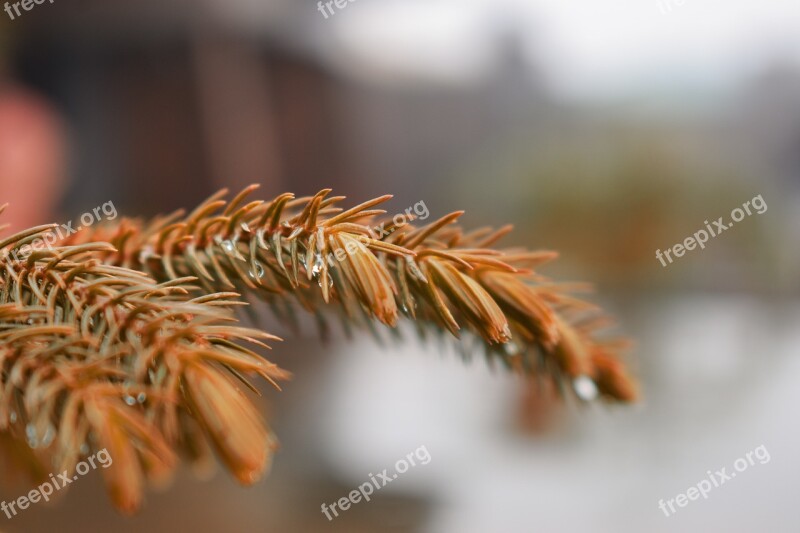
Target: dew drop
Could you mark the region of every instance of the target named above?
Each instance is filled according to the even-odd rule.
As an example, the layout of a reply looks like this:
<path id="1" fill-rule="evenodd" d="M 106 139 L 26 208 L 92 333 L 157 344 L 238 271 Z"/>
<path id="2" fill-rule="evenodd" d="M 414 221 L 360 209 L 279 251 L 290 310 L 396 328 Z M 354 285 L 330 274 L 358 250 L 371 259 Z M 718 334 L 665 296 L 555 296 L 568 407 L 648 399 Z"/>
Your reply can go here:
<path id="1" fill-rule="evenodd" d="M 85 455 L 89 453 L 90 449 L 88 445 L 89 444 L 84 443 L 80 446 L 79 450 L 81 454 Z"/>
<path id="2" fill-rule="evenodd" d="M 252 266 L 249 272 L 249 276 L 253 279 L 260 279 L 264 277 L 265 273 L 264 267 L 260 262 L 256 261 L 254 264 L 255 269 Z"/>
<path id="3" fill-rule="evenodd" d="M 317 277 L 321 271 L 323 267 L 323 260 L 321 255 L 317 253 L 315 256 L 315 263 L 313 267 L 312 268 L 311 272 L 314 277 Z"/>
<path id="4" fill-rule="evenodd" d="M 138 403 L 142 404 L 146 401 L 147 397 L 147 395 L 143 392 L 142 392 L 138 394 L 137 399 Z"/>
<path id="5" fill-rule="evenodd" d="M 327 282 L 328 288 L 331 288 L 335 285 L 331 276 L 327 276 Z M 318 284 L 321 288 L 323 286 L 323 282 L 322 281 L 323 277 L 319 275 L 318 280 Z"/>
<path id="6" fill-rule="evenodd" d="M 47 447 L 52 443 L 55 437 L 56 432 L 54 427 L 52 424 L 48 424 L 47 429 L 46 427 L 45 433 L 42 439 L 42 446 Z"/>
<path id="7" fill-rule="evenodd" d="M 130 406 L 132 406 L 136 404 L 136 400 L 133 396 L 129 395 L 126 395 L 124 398 L 125 403 Z"/>
<path id="8" fill-rule="evenodd" d="M 227 251 L 232 252 L 234 249 L 234 243 L 230 240 L 225 240 L 220 243 L 223 248 Z"/>
<path id="9" fill-rule="evenodd" d="M 10 414 L 10 421 L 11 423 L 15 423 L 17 421 L 18 417 L 16 412 L 14 411 L 13 410 Z"/>
<path id="10" fill-rule="evenodd" d="M 142 249 L 139 255 L 139 263 L 144 264 L 152 257 L 155 257 L 156 255 L 152 246 L 146 246 L 142 248 Z"/>
<path id="11" fill-rule="evenodd" d="M 580 375 L 573 380 L 573 388 L 577 396 L 582 400 L 587 401 L 591 401 L 597 398 L 598 394 L 598 390 L 594 381 L 588 375 Z"/>
<path id="12" fill-rule="evenodd" d="M 515 356 L 520 354 L 521 352 L 519 345 L 514 342 L 509 341 L 503 344 L 503 348 L 506 355 L 511 356 Z"/>
<path id="13" fill-rule="evenodd" d="M 28 445 L 33 449 L 35 449 L 39 446 L 39 442 L 37 432 L 35 426 L 31 423 L 27 423 L 25 431 Z"/>

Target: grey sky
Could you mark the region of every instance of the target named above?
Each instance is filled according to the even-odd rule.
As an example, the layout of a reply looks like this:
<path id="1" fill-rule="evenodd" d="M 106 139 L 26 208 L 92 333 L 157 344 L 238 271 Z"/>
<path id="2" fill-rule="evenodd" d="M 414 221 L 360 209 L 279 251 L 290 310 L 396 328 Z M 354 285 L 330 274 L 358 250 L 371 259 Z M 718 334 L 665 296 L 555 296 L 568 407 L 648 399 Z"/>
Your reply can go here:
<path id="1" fill-rule="evenodd" d="M 339 63 L 345 68 L 373 77 L 388 76 L 396 79 L 421 75 L 456 81 L 479 74 L 491 57 L 491 35 L 498 22 L 520 25 L 530 53 L 542 66 L 559 93 L 578 98 L 596 98 L 662 83 L 724 88 L 772 59 L 800 60 L 800 4 L 795 0 L 684 0 L 680 6 L 674 1 L 671 11 L 663 12 L 658 0 L 570 0 L 358 0 L 326 21 L 309 1 L 309 16 L 321 19 L 317 23 L 333 31 Z"/>

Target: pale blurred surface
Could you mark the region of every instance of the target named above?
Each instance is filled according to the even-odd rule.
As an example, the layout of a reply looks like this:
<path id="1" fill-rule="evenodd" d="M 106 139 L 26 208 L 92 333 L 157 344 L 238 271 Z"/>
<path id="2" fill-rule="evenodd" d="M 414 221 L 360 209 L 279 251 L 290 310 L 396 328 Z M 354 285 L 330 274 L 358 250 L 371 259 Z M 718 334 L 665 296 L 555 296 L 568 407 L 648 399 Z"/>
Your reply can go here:
<path id="1" fill-rule="evenodd" d="M 112 511 L 98 476 L 89 476 L 53 505 L 36 505 L 0 527 L 7 532 L 82 531 L 420 531 L 437 533 L 799 531 L 800 517 L 793 505 L 800 468 L 798 416 L 800 285 L 800 7 L 796 1 L 640 0 L 557 2 L 538 0 L 358 0 L 325 19 L 312 0 L 144 1 L 133 4 L 115 1 L 43 3 L 13 22 L 0 11 L 0 203 L 12 203 L 3 219 L 19 226 L 65 221 L 109 200 L 123 213 L 147 215 L 191 206 L 219 187 L 261 183 L 263 196 L 290 190 L 303 195 L 328 186 L 356 202 L 385 193 L 395 194 L 390 210 L 424 201 L 434 218 L 464 208 L 466 226 L 516 224 L 510 243 L 559 250 L 563 258 L 545 271 L 554 278 L 595 281 L 598 301 L 618 316 L 621 331 L 637 341 L 632 360 L 645 394 L 643 404 L 629 408 L 527 403 L 519 380 L 486 369 L 478 355 L 474 365 L 463 365 L 450 342 L 421 344 L 410 333 L 404 343 L 336 339 L 323 346 L 310 325 L 295 339 L 266 316 L 262 325 L 288 339 L 273 351 L 277 361 L 296 375 L 281 393 L 266 392 L 263 409 L 271 414 L 282 445 L 271 475 L 252 489 L 239 488 L 222 471 L 209 481 L 195 481 L 186 471 L 163 493 L 150 492 L 142 514 L 125 520 Z M 423 444 L 433 457 L 330 523 L 319 510 Z M 657 506 L 762 444 L 770 451 L 771 462 L 752 468 L 667 518 Z M 663 268 L 654 253 L 668 248 L 759 194 L 769 207 Z M 10 499 L 29 490 L 24 484 L 0 489 L 0 499 Z"/>

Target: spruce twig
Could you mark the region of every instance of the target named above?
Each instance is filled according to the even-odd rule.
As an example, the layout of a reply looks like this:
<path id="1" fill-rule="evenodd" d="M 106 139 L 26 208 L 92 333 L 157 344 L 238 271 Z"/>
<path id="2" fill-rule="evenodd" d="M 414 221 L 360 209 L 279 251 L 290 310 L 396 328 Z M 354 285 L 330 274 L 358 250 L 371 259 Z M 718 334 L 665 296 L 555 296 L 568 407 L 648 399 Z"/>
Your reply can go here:
<path id="1" fill-rule="evenodd" d="M 578 384 L 581 392 L 587 383 L 607 399 L 628 402 L 637 398 L 636 386 L 616 357 L 617 339 L 597 340 L 602 329 L 610 322 L 597 307 L 571 295 L 576 286 L 555 283 L 535 271 L 538 267 L 558 257 L 555 252 L 497 248 L 496 243 L 512 229 L 483 228 L 467 233 L 456 223 L 463 212 L 452 213 L 422 227 L 410 222 L 394 225 L 394 217 L 384 220 L 385 211 L 378 207 L 392 197 L 382 196 L 346 209 L 338 207 L 345 197 L 331 196 L 328 188 L 311 197 L 297 198 L 287 192 L 268 202 L 247 200 L 257 186 L 249 186 L 228 202 L 223 189 L 186 216 L 181 211 L 152 221 L 130 220 L 79 234 L 73 242 L 97 238 L 113 243 L 118 251 L 103 254 L 106 262 L 144 270 L 160 281 L 195 275 L 208 291 L 233 291 L 258 295 L 279 308 L 292 299 L 309 312 L 321 314 L 337 306 L 350 322 L 364 323 L 364 317 L 373 318 L 393 328 L 402 314 L 423 326 L 448 331 L 458 338 L 465 329 L 483 338 L 488 355 L 520 371 L 544 372 L 559 383 Z"/>
<path id="2" fill-rule="evenodd" d="M 511 228 L 465 231 L 456 223 L 462 213 L 457 211 L 426 225 L 383 219 L 385 196 L 345 209 L 329 189 L 302 199 L 286 193 L 268 202 L 248 199 L 257 186 L 250 186 L 228 202 L 222 190 L 188 214 L 178 212 L 149 221 L 126 219 L 82 230 L 54 249 L 34 251 L 22 261 L 10 260 L 51 227 L 33 228 L 0 241 L 0 443 L 25 461 L 31 472 L 70 469 L 92 450 L 107 448 L 116 463 L 104 473 L 115 506 L 130 513 L 140 506 L 144 483 L 167 481 L 181 456 L 197 464 L 207 463 L 211 447 L 240 482 L 250 484 L 266 471 L 276 441 L 253 405 L 233 379 L 252 389 L 248 376 L 259 376 L 273 383 L 289 375 L 250 349 L 276 337 L 237 325 L 231 307 L 244 304 L 239 294 L 260 296 L 289 321 L 293 304 L 319 316 L 338 311 L 345 325 L 372 326 L 374 320 L 394 328 L 402 316 L 415 322 L 422 333 L 431 330 L 480 338 L 490 361 L 498 359 L 511 369 L 575 393 L 583 401 L 598 395 L 609 401 L 635 401 L 637 388 L 617 355 L 624 342 L 598 335 L 611 322 L 597 307 L 572 295 L 585 286 L 554 282 L 538 273 L 538 267 L 556 258 L 553 252 L 497 247 L 497 243 Z"/>
<path id="3" fill-rule="evenodd" d="M 28 444 L 27 466 L 32 473 L 72 471 L 79 460 L 94 450 L 107 449 L 115 463 L 103 472 L 114 504 L 124 512 L 134 512 L 140 505 L 144 481 L 160 483 L 168 480 L 176 465 L 178 454 L 201 462 L 211 444 L 233 474 L 243 483 L 252 483 L 267 469 L 275 441 L 255 408 L 228 376 L 259 375 L 270 381 L 287 378 L 287 374 L 246 347 L 277 338 L 260 331 L 229 325 L 235 320 L 229 308 L 237 303 L 231 294 L 209 294 L 193 298 L 192 278 L 179 278 L 159 284 L 141 272 L 101 263 L 95 255 L 114 251 L 108 243 L 92 243 L 35 251 L 23 261 L 9 260 L 19 248 L 51 229 L 46 226 L 6 238 L 0 245 L 0 401 L 0 433 L 2 440 Z"/>

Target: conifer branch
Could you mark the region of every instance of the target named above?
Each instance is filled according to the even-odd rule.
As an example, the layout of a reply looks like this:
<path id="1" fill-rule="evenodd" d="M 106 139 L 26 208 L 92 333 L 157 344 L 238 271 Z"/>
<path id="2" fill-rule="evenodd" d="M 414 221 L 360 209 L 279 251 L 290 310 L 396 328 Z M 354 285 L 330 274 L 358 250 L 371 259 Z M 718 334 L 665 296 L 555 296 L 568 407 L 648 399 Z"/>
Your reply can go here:
<path id="1" fill-rule="evenodd" d="M 229 308 L 240 303 L 229 293 L 193 296 L 192 278 L 178 278 L 159 284 L 144 273 L 103 263 L 95 256 L 114 252 L 109 243 L 88 243 L 35 251 L 22 261 L 10 260 L 22 247 L 52 228 L 44 225 L 0 241 L 0 441 L 19 452 L 26 444 L 29 452 L 18 454 L 32 473 L 72 471 L 78 461 L 94 450 L 107 449 L 115 463 L 103 472 L 114 504 L 125 513 L 139 508 L 145 481 L 161 483 L 169 479 L 181 455 L 197 462 L 206 460 L 212 446 L 240 483 L 252 483 L 267 469 L 275 441 L 254 406 L 232 381 L 258 375 L 272 382 L 289 376 L 248 348 L 277 338 L 260 331 L 230 325 L 235 319 Z"/>
<path id="2" fill-rule="evenodd" d="M 490 362 L 497 361 L 518 372 L 552 382 L 585 401 L 599 395 L 610 401 L 633 402 L 637 388 L 617 355 L 624 341 L 600 338 L 598 333 L 611 322 L 597 307 L 571 295 L 584 286 L 555 283 L 537 272 L 538 267 L 556 258 L 555 252 L 497 248 L 496 242 L 511 229 L 465 231 L 457 224 L 461 211 L 422 226 L 394 218 L 384 221 L 386 195 L 347 209 L 338 206 L 345 198 L 330 196 L 330 189 L 304 199 L 286 193 L 268 202 L 247 199 L 257 186 L 250 186 L 228 202 L 222 190 L 188 214 L 179 212 L 147 222 L 133 218 L 81 230 L 56 248 L 20 253 L 52 227 L 43 225 L 0 240 L 0 445 L 22 460 L 32 473 L 69 470 L 91 451 L 106 448 L 116 463 L 104 473 L 114 505 L 128 513 L 139 508 L 145 482 L 162 483 L 170 478 L 180 456 L 196 464 L 208 463 L 211 448 L 240 483 L 254 483 L 267 469 L 276 440 L 233 378 L 255 391 L 247 377 L 259 376 L 273 383 L 289 376 L 252 350 L 277 337 L 237 325 L 231 308 L 244 304 L 239 297 L 259 296 L 291 325 L 295 304 L 321 318 L 337 309 L 345 324 L 371 325 L 374 320 L 394 328 L 402 316 L 414 322 L 422 335 L 432 330 L 460 336 L 465 332 L 481 339 Z"/>
<path id="3" fill-rule="evenodd" d="M 249 186 L 228 202 L 223 189 L 187 215 L 180 211 L 148 222 L 127 219 L 110 226 L 85 231 L 73 237 L 75 244 L 87 239 L 111 241 L 117 251 L 102 253 L 108 263 L 144 270 L 159 281 L 195 275 L 208 291 L 234 291 L 259 296 L 270 303 L 280 317 L 292 320 L 291 299 L 323 320 L 325 312 L 337 305 L 349 323 L 363 323 L 371 317 L 393 328 L 401 315 L 416 321 L 422 331 L 431 327 L 459 336 L 466 329 L 483 339 L 489 360 L 498 359 L 509 367 L 577 388 L 581 399 L 590 399 L 595 391 L 608 400 L 628 402 L 637 398 L 636 385 L 616 356 L 621 343 L 618 339 L 598 340 L 598 333 L 611 322 L 597 307 L 571 295 L 576 286 L 554 283 L 534 270 L 558 256 L 553 252 L 497 248 L 496 243 L 512 229 L 464 231 L 456 222 L 463 212 L 454 212 L 422 227 L 405 220 L 402 224 L 378 207 L 392 197 L 383 196 L 346 209 L 338 207 L 345 197 L 331 196 L 328 188 L 311 197 L 297 198 L 287 192 L 268 202 L 248 199 L 257 186 Z"/>

